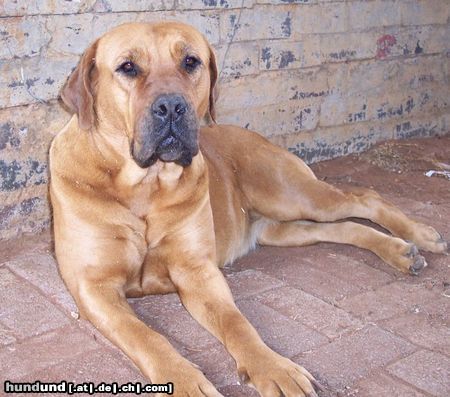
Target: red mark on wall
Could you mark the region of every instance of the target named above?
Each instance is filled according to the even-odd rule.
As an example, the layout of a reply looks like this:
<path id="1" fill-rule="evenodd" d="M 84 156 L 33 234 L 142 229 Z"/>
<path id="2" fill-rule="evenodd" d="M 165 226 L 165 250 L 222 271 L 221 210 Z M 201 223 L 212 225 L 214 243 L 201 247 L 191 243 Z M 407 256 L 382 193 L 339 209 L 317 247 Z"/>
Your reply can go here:
<path id="1" fill-rule="evenodd" d="M 382 35 L 377 41 L 377 51 L 376 58 L 380 59 L 385 58 L 389 55 L 391 50 L 392 46 L 396 44 L 396 39 L 394 36 L 390 35 Z"/>

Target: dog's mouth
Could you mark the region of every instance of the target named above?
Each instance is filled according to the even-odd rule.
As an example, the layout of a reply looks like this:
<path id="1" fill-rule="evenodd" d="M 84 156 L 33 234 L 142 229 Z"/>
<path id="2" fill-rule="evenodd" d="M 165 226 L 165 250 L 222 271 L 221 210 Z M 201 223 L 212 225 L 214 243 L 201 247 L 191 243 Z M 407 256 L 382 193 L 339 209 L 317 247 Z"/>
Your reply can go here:
<path id="1" fill-rule="evenodd" d="M 174 162 L 184 167 L 190 165 L 193 157 L 197 154 L 198 150 L 197 145 L 194 147 L 184 142 L 181 138 L 177 137 L 173 134 L 169 134 L 159 145 L 156 149 L 155 153 L 160 160 L 166 162 Z"/>
<path id="2" fill-rule="evenodd" d="M 198 146 L 195 132 L 195 139 L 184 139 L 173 132 L 171 131 L 159 139 L 140 144 L 135 140 L 132 141 L 131 146 L 131 155 L 135 162 L 142 168 L 147 168 L 154 164 L 158 160 L 165 162 L 173 162 L 181 166 L 185 167 L 189 166 L 192 162 L 193 157 L 198 153 Z"/>

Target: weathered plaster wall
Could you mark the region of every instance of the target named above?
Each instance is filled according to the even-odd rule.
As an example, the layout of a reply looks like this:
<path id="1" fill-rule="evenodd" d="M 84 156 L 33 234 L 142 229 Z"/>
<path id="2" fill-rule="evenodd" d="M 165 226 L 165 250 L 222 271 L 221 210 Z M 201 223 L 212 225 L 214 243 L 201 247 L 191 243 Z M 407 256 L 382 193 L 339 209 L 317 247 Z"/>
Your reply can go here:
<path id="1" fill-rule="evenodd" d="M 204 32 L 217 50 L 221 70 L 217 120 L 255 129 L 311 162 L 363 150 L 380 139 L 443 134 L 449 130 L 450 118 L 450 8 L 448 0 L 128 0 L 2 0 L 0 4 L 0 238 L 10 238 L 29 231 L 33 232 L 49 225 L 47 150 L 53 136 L 69 118 L 57 102 L 58 92 L 83 51 L 92 40 L 113 26 L 128 21 L 150 21 L 177 19 L 192 24 Z"/>

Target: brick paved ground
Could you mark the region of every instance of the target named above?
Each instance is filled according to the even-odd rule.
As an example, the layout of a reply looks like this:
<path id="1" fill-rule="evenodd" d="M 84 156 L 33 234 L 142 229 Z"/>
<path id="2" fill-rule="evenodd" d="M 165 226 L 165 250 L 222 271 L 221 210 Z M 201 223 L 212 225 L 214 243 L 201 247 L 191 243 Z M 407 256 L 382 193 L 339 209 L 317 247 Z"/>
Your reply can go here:
<path id="1" fill-rule="evenodd" d="M 320 396 L 383 396 L 414 397 L 450 395 L 450 260 L 448 256 L 425 254 L 429 265 L 418 278 L 402 275 L 384 265 L 376 256 L 355 248 L 330 244 L 300 248 L 261 248 L 224 270 L 239 306 L 258 330 L 269 346 L 308 368 L 328 388 Z M 26 238 L 0 246 L 0 380 L 45 381 L 146 382 L 134 366 L 87 323 L 76 319 L 76 309 L 58 276 L 48 234 Z M 410 215 L 432 224 L 450 239 L 450 181 L 440 178 L 426 178 L 422 172 L 438 167 L 438 162 L 450 162 L 450 137 L 384 144 L 362 155 L 316 164 L 313 168 L 319 176 L 341 187 L 352 185 L 374 187 Z M 225 396 L 256 396 L 251 389 L 238 385 L 233 362 L 218 342 L 191 319 L 174 294 L 131 301 L 140 318 L 169 337 L 181 353 L 200 366 Z"/>

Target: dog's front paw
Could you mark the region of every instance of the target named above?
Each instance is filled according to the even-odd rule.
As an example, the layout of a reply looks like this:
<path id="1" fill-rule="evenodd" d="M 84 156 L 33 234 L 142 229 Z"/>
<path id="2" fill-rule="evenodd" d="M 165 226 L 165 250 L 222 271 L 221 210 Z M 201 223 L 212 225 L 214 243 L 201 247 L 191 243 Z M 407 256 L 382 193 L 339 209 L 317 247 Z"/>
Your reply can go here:
<path id="1" fill-rule="evenodd" d="M 311 397 L 318 397 L 314 388 L 321 389 L 321 387 L 311 374 L 307 370 L 300 366 L 270 350 L 259 357 L 253 357 L 252 361 L 238 368 L 238 372 L 241 382 L 255 388 L 264 397 L 298 397 L 302 396 Z"/>
<path id="2" fill-rule="evenodd" d="M 224 397 L 216 389 L 207 379 L 200 370 L 196 368 L 188 362 L 182 362 L 171 366 L 170 368 L 160 368 L 152 381 L 155 384 L 173 383 L 173 392 L 172 396 L 177 397 Z"/>

